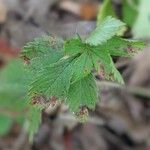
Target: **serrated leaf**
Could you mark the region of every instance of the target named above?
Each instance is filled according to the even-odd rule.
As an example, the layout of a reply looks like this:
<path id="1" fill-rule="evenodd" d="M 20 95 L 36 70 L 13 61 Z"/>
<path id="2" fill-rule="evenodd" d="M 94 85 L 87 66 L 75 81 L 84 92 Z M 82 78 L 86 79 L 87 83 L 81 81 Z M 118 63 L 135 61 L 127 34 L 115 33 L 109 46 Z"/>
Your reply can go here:
<path id="1" fill-rule="evenodd" d="M 36 51 L 37 56 L 31 55 L 37 58 L 30 57 L 32 58 L 29 65 L 29 71 L 31 71 L 33 76 L 30 86 L 29 94 L 30 98 L 41 97 L 39 96 L 48 97 L 54 96 L 59 100 L 65 100 L 66 104 L 68 104 L 71 111 L 78 112 L 83 106 L 87 107 L 91 109 L 95 107 L 95 103 L 97 96 L 95 82 L 91 74 L 94 67 L 98 70 L 98 68 L 103 69 L 106 80 L 111 80 L 116 81 L 122 84 L 124 83 L 123 79 L 119 72 L 116 68 L 113 61 L 111 56 L 131 56 L 132 52 L 128 51 L 128 49 L 130 50 L 133 48 L 139 48 L 142 44 L 138 42 L 127 40 L 125 40 L 115 36 L 124 24 L 120 21 L 114 18 L 108 17 L 101 23 L 103 24 L 98 24 L 97 28 L 93 32 L 90 37 L 85 40 L 87 41 L 82 41 L 79 37 L 68 40 L 65 42 L 63 51 L 64 53 L 57 51 L 55 53 L 55 48 L 50 48 L 50 51 L 47 47 L 44 47 L 41 43 L 41 47 L 39 50 L 36 46 L 37 53 Z M 44 51 L 41 52 L 40 49 Z M 51 44 L 48 45 L 51 47 Z"/>
<path id="2" fill-rule="evenodd" d="M 68 40 L 64 43 L 64 51 L 66 55 L 75 55 L 81 53 L 83 53 L 85 50 L 84 44 L 82 43 L 81 39 L 77 38 L 73 38 Z"/>
<path id="3" fill-rule="evenodd" d="M 123 80 L 122 76 L 118 70 L 117 70 L 115 65 L 112 59 L 111 60 L 111 64 L 110 65 L 112 69 L 111 70 L 109 75 L 110 75 L 108 79 L 114 81 L 116 81 L 121 84 L 124 84 L 124 78 Z M 111 78 L 111 76 L 112 76 L 112 77 Z"/>
<path id="4" fill-rule="evenodd" d="M 71 82 L 75 82 L 83 78 L 89 74 L 93 68 L 93 64 L 89 56 L 85 53 L 75 57 L 63 59 L 56 63 L 45 66 L 38 72 L 37 77 L 35 74 L 35 79 L 33 79 L 30 90 L 30 95 L 33 96 L 37 94 L 38 95 L 47 95 L 48 97 L 52 96 L 56 96 L 58 98 L 64 98 L 67 94 Z"/>
<path id="5" fill-rule="evenodd" d="M 110 55 L 113 56 L 129 57 L 133 56 L 136 53 L 144 47 L 144 43 L 142 42 L 141 42 L 134 40 L 129 40 L 118 37 L 113 37 L 113 38 L 107 41 L 107 43 L 105 43 L 102 45 L 100 46 L 104 48 L 102 49 L 106 49 L 109 50 Z"/>
<path id="6" fill-rule="evenodd" d="M 43 36 L 39 38 L 35 38 L 32 42 L 27 43 L 23 48 L 21 54 L 22 57 L 26 57 L 26 58 L 30 59 L 41 56 L 41 55 L 45 55 L 50 52 L 54 50 L 56 51 L 60 51 L 62 49 L 63 45 L 63 40 L 59 38 L 51 36 Z"/>
<path id="7" fill-rule="evenodd" d="M 61 98 L 65 96 L 69 88 L 70 84 L 71 76 L 72 78 L 71 61 L 74 59 L 70 58 L 68 59 L 64 59 L 59 61 L 59 62 L 52 64 L 48 65 L 43 68 L 39 72 L 35 77 L 31 85 L 30 91 L 30 95 L 33 96 L 37 94 L 46 95 L 50 97 L 51 96 L 55 96 L 59 98 Z"/>
<path id="8" fill-rule="evenodd" d="M 38 74 L 40 70 L 42 70 L 45 66 L 55 63 L 60 60 L 63 56 L 63 53 L 61 51 L 57 51 L 53 50 L 52 51 L 43 56 L 37 57 L 32 59 L 28 65 L 27 67 L 30 72 L 34 74 L 32 75 Z"/>
<path id="9" fill-rule="evenodd" d="M 98 26 L 96 28 L 90 35 L 86 40 L 85 42 L 88 44 L 96 46 L 101 44 L 105 42 L 111 38 L 115 35 L 117 34 L 117 33 L 125 24 L 119 20 L 111 17 L 109 16 L 102 22 L 100 23 L 102 24 L 98 24 Z"/>
<path id="10" fill-rule="evenodd" d="M 89 54 L 86 52 L 84 52 L 84 53 L 80 55 L 80 56 L 76 58 L 72 66 L 73 73 L 72 78 L 72 82 L 75 82 L 83 78 L 89 74 L 90 74 L 94 66 Z"/>
<path id="11" fill-rule="evenodd" d="M 125 49 L 126 49 L 132 44 L 133 47 L 137 45 L 135 44 L 139 44 L 135 42 L 128 43 L 131 41 L 124 40 L 118 37 L 115 37 L 111 39 L 106 43 L 102 44 L 98 46 L 92 46 L 88 44 L 85 44 L 80 41 L 78 41 L 78 45 L 80 45 L 80 49 L 79 54 L 82 53 L 78 59 L 77 58 L 78 65 L 76 65 L 75 70 L 76 68 L 75 74 L 77 74 L 76 77 L 76 79 L 80 79 L 87 75 L 91 72 L 93 67 L 95 67 L 97 71 L 99 67 L 100 65 L 98 64 L 102 64 L 105 70 L 105 75 L 106 79 L 118 81 L 121 83 L 123 83 L 123 78 L 122 80 L 121 76 L 115 67 L 113 62 L 109 53 L 113 54 L 111 55 L 129 56 L 130 56 L 130 52 L 129 54 Z M 74 40 L 73 39 L 70 45 L 69 43 L 69 48 L 73 47 L 74 43 L 73 45 Z M 67 52 L 70 53 L 70 49 L 69 50 L 68 48 Z M 86 74 L 83 73 L 84 70 L 86 70 Z M 73 52 L 72 49 L 71 52 Z M 66 47 L 68 46 L 67 44 Z M 75 49 L 74 50 L 75 52 Z M 85 69 L 86 68 L 88 69 Z"/>
<path id="12" fill-rule="evenodd" d="M 124 84 L 123 78 L 122 77 L 119 72 L 116 68 L 112 59 L 109 53 L 109 51 L 102 46 L 102 47 L 100 46 L 98 46 L 94 48 L 93 51 L 94 56 L 93 57 L 93 62 L 95 59 L 95 62 L 99 60 L 99 63 L 103 66 L 105 75 L 105 78 L 108 80 L 116 81 L 122 84 Z"/>
<path id="13" fill-rule="evenodd" d="M 71 85 L 71 87 L 70 87 L 66 101 L 66 104 L 69 105 L 69 109 L 73 112 L 78 112 L 81 107 L 84 106 L 89 107 L 87 108 L 94 109 L 95 107 L 95 106 L 97 99 L 97 93 L 96 86 L 94 78 L 92 74 L 91 74 L 86 77 Z"/>

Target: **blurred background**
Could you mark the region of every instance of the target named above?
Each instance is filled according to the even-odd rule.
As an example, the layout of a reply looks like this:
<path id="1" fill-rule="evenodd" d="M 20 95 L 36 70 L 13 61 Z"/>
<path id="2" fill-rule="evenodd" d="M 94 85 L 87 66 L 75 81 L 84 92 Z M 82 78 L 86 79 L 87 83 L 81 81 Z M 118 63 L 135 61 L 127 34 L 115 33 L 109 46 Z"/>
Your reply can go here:
<path id="1" fill-rule="evenodd" d="M 149 150 L 150 148 L 150 45 L 150 0 L 0 0 L 0 150 Z M 21 48 L 28 42 L 34 38 L 43 35 L 56 35 L 65 39 L 71 37 L 77 33 L 82 36 L 85 36 L 95 28 L 97 15 L 100 15 L 105 6 L 108 11 L 113 9 L 115 16 L 127 24 L 127 28 L 123 37 L 136 39 L 144 41 L 147 44 L 144 50 L 131 59 L 125 58 L 114 58 L 116 66 L 123 76 L 126 83 L 126 87 L 121 88 L 110 83 L 101 83 L 101 99 L 98 103 L 94 112 L 91 112 L 88 122 L 84 124 L 78 123 L 74 117 L 70 114 L 65 106 L 59 106 L 53 110 L 45 110 L 42 114 L 42 121 L 38 133 L 34 136 L 32 144 L 29 141 L 28 134 L 26 131 L 26 102 L 22 103 L 26 90 L 24 79 L 27 75 L 22 72 L 22 64 L 13 60 L 18 58 Z M 95 74 L 98 81 L 99 79 L 99 74 Z M 110 2 L 111 5 L 105 5 Z M 12 72 L 15 68 L 16 72 Z"/>

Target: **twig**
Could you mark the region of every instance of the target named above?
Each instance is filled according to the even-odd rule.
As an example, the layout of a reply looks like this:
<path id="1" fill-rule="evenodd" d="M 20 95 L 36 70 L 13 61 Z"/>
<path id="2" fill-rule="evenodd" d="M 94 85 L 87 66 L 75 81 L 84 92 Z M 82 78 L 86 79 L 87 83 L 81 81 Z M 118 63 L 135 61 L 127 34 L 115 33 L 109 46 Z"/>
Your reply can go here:
<path id="1" fill-rule="evenodd" d="M 96 125 L 100 125 L 101 126 L 105 124 L 104 120 L 97 117 L 89 117 L 87 121 L 87 123 L 90 123 Z M 58 117 L 59 120 L 68 121 L 78 122 L 77 121 L 77 119 L 71 115 L 67 114 L 60 114 Z"/>
<path id="2" fill-rule="evenodd" d="M 24 145 L 27 138 L 27 132 L 25 126 L 23 126 L 21 132 L 18 137 L 14 143 L 13 147 L 12 145 L 12 150 L 21 150 L 23 146 Z"/>
<path id="3" fill-rule="evenodd" d="M 108 88 L 114 88 L 126 91 L 132 94 L 145 97 L 146 98 L 150 98 L 150 89 L 145 88 L 141 87 L 129 86 L 121 85 L 113 82 L 103 81 L 99 81 L 101 82 L 97 82 L 97 86 L 101 89 L 103 89 L 107 87 Z"/>

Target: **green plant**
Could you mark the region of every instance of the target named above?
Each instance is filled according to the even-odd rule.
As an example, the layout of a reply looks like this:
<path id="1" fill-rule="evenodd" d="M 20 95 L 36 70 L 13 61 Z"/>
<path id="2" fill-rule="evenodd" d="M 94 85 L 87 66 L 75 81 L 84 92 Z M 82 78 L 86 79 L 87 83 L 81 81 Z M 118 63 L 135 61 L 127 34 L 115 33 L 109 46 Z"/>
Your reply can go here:
<path id="1" fill-rule="evenodd" d="M 117 16 L 112 5 L 112 1 L 110 0 L 104 0 L 99 10 L 97 17 L 97 22 L 100 22 L 104 20 L 107 16 L 111 16 L 116 18 Z"/>
<path id="2" fill-rule="evenodd" d="M 123 22 L 124 22 L 130 27 L 132 27 L 134 24 L 138 16 L 139 11 L 138 8 L 141 5 L 140 0 L 122 0 L 120 3 L 122 4 L 122 8 L 120 12 L 122 13 L 122 18 Z M 112 0 L 104 0 L 101 7 L 100 7 L 97 20 L 99 21 L 97 22 L 100 22 L 108 16 L 112 16 L 116 18 L 119 17 L 116 14 L 116 12 L 112 4 Z M 146 10 L 148 10 L 147 8 Z M 148 5 L 148 2 L 147 3 Z"/>
<path id="3" fill-rule="evenodd" d="M 122 7 L 123 5 L 122 12 L 122 20 L 126 23 L 127 23 L 128 26 L 131 27 L 135 24 L 136 21 L 140 11 L 138 9 L 139 5 L 141 5 L 140 2 L 142 0 L 131 0 L 133 1 L 129 0 L 123 0 L 122 5 L 123 3 Z"/>
<path id="4" fill-rule="evenodd" d="M 0 134 L 1 136 L 6 135 L 9 131 L 13 123 L 16 122 L 22 125 L 25 124 L 25 129 L 27 127 L 32 139 L 33 133 L 35 133 L 38 129 L 39 125 L 41 121 L 41 113 L 38 109 L 33 106 L 30 106 L 30 104 L 28 104 L 28 96 L 27 98 L 29 84 L 32 77 L 32 74 L 28 72 L 28 71 L 24 66 L 23 61 L 20 59 L 14 59 L 9 62 L 5 67 L 0 70 Z"/>
<path id="5" fill-rule="evenodd" d="M 130 57 L 139 50 L 143 46 L 142 42 L 124 39 L 116 36 L 116 35 L 121 29 L 125 25 L 121 21 L 111 17 L 107 17 L 102 23 L 98 23 L 96 28 L 86 39 L 82 39 L 78 34 L 76 37 L 64 41 L 61 39 L 50 36 L 45 36 L 36 39 L 32 42 L 28 43 L 22 50 L 22 56 L 29 60 L 27 67 L 34 77 L 31 80 L 30 88 L 28 93 L 30 102 L 36 98 L 43 96 L 47 99 L 49 99 L 54 96 L 56 97 L 58 101 L 62 101 L 68 105 L 70 110 L 74 113 L 79 117 L 87 116 L 87 111 L 84 111 L 88 108 L 94 110 L 97 99 L 97 92 L 96 83 L 94 77 L 92 73 L 93 69 L 103 72 L 105 80 L 109 80 L 116 81 L 122 84 L 124 83 L 123 79 L 119 72 L 116 68 L 113 61 L 112 56 L 121 56 Z M 35 105 L 39 105 L 38 101 Z"/>
<path id="6" fill-rule="evenodd" d="M 112 56 L 118 57 L 119 56 L 128 57 L 132 57 L 139 50 L 143 47 L 143 43 L 136 41 L 124 39 L 120 37 L 116 36 L 120 30 L 124 27 L 124 23 L 116 19 L 109 16 L 100 23 L 100 22 L 97 23 L 97 27 L 95 29 L 87 38 L 83 39 L 78 35 L 65 41 L 59 38 L 51 36 L 45 36 L 35 39 L 31 42 L 27 43 L 24 47 L 21 53 L 21 57 L 23 57 L 27 63 L 23 68 L 23 64 L 18 59 L 16 63 L 20 62 L 21 66 L 19 70 L 16 71 L 17 64 L 11 64 L 15 67 L 10 71 L 15 72 L 20 72 L 20 80 L 17 79 L 15 74 L 12 75 L 12 80 L 6 80 L 6 84 L 10 84 L 8 91 L 11 91 L 15 84 L 11 84 L 15 79 L 15 83 L 19 83 L 16 88 L 17 88 L 15 97 L 17 93 L 22 95 L 24 99 L 22 102 L 23 108 L 18 107 L 21 109 L 26 108 L 27 110 L 26 114 L 27 118 L 28 126 L 31 137 L 37 130 L 41 120 L 41 113 L 42 109 L 49 107 L 53 101 L 51 101 L 52 97 L 55 97 L 57 101 L 61 103 L 64 102 L 68 106 L 70 111 L 74 113 L 81 121 L 85 121 L 85 120 L 88 115 L 88 109 L 94 110 L 96 103 L 98 99 L 98 93 L 95 79 L 93 74 L 93 70 L 95 70 L 102 73 L 102 77 L 107 80 L 116 81 L 121 84 L 125 84 L 119 72 L 116 68 L 112 58 Z M 8 74 L 9 69 L 5 69 L 8 71 L 3 75 Z M 4 102 L 0 98 L 0 103 Z M 2 75 L 0 77 L 3 81 Z M 17 99 L 21 99 L 18 96 Z"/>
<path id="7" fill-rule="evenodd" d="M 9 62 L 7 66 L 0 70 L 0 135 L 4 135 L 8 133 L 10 128 L 14 121 L 16 121 L 20 123 L 25 119 L 26 107 L 27 109 L 26 102 L 26 98 L 25 98 L 27 93 L 28 75 L 26 71 L 24 70 L 24 66 L 22 62 L 22 60 L 14 60 L 10 62 Z"/>
<path id="8" fill-rule="evenodd" d="M 133 38 L 140 39 L 149 39 L 150 37 L 150 28 L 149 30 L 150 23 L 149 19 L 150 9 L 149 10 L 150 1 L 146 0 L 122 0 L 120 3 L 122 4 L 122 8 L 120 12 L 122 15 L 121 20 L 127 24 L 131 29 L 131 30 L 133 37 Z M 117 18 L 116 12 L 112 4 L 112 0 L 104 0 L 101 7 L 100 8 L 98 15 L 97 20 L 98 23 L 102 21 L 108 16 L 112 16 Z M 126 29 L 125 27 L 120 33 L 122 34 Z"/>
<path id="9" fill-rule="evenodd" d="M 139 39 L 150 39 L 150 31 L 149 27 L 150 25 L 150 21 L 149 17 L 150 15 L 150 11 L 149 7 L 150 5 L 150 1 L 144 0 L 138 0 L 139 2 L 137 8 L 138 14 L 135 21 L 133 25 L 132 32 L 132 33 L 134 37 L 134 38 Z"/>

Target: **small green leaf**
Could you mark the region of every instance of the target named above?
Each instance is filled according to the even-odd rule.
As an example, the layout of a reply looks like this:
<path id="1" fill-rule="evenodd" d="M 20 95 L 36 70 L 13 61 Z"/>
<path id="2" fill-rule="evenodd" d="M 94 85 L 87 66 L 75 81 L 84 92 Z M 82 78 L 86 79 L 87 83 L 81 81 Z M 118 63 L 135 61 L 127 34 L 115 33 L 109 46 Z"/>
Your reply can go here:
<path id="1" fill-rule="evenodd" d="M 144 44 L 145 43 L 134 40 L 129 40 L 118 37 L 113 37 L 113 38 L 107 41 L 107 43 L 105 43 L 102 45 L 100 46 L 104 48 L 102 49 L 106 49 L 109 50 L 110 55 L 113 56 L 129 57 L 133 56 L 136 53 L 143 48 L 144 48 Z"/>
<path id="2" fill-rule="evenodd" d="M 96 60 L 98 61 L 99 59 L 99 63 L 103 66 L 105 75 L 105 78 L 108 80 L 116 81 L 122 84 L 124 83 L 124 82 L 121 75 L 120 74 L 118 70 L 117 70 L 111 57 L 108 50 L 106 49 L 105 48 L 105 47 L 98 46 L 93 49 L 93 53 L 95 54 L 93 58 L 96 62 Z"/>
<path id="3" fill-rule="evenodd" d="M 125 24 L 119 20 L 111 17 L 109 16 L 110 17 L 106 17 L 106 19 L 102 22 L 100 23 L 102 24 L 98 24 L 98 26 L 96 28 L 90 35 L 86 40 L 85 42 L 91 45 L 92 45 L 96 46 L 101 44 L 105 42 L 111 38 L 115 35 L 116 35 L 119 30 L 123 27 L 124 27 Z"/>
<path id="4" fill-rule="evenodd" d="M 86 77 L 72 84 L 70 88 L 69 89 L 68 95 L 66 100 L 66 104 L 69 105 L 69 109 L 73 112 L 78 112 L 81 107 L 85 106 L 91 109 L 94 109 L 96 104 L 97 99 L 97 95 L 96 84 L 94 78 L 92 74 L 91 74 Z"/>
<path id="5" fill-rule="evenodd" d="M 114 11 L 111 0 L 104 0 L 104 3 L 103 1 L 102 5 L 99 10 L 97 20 L 97 24 L 99 24 L 108 16 L 116 17 L 115 11 Z"/>

